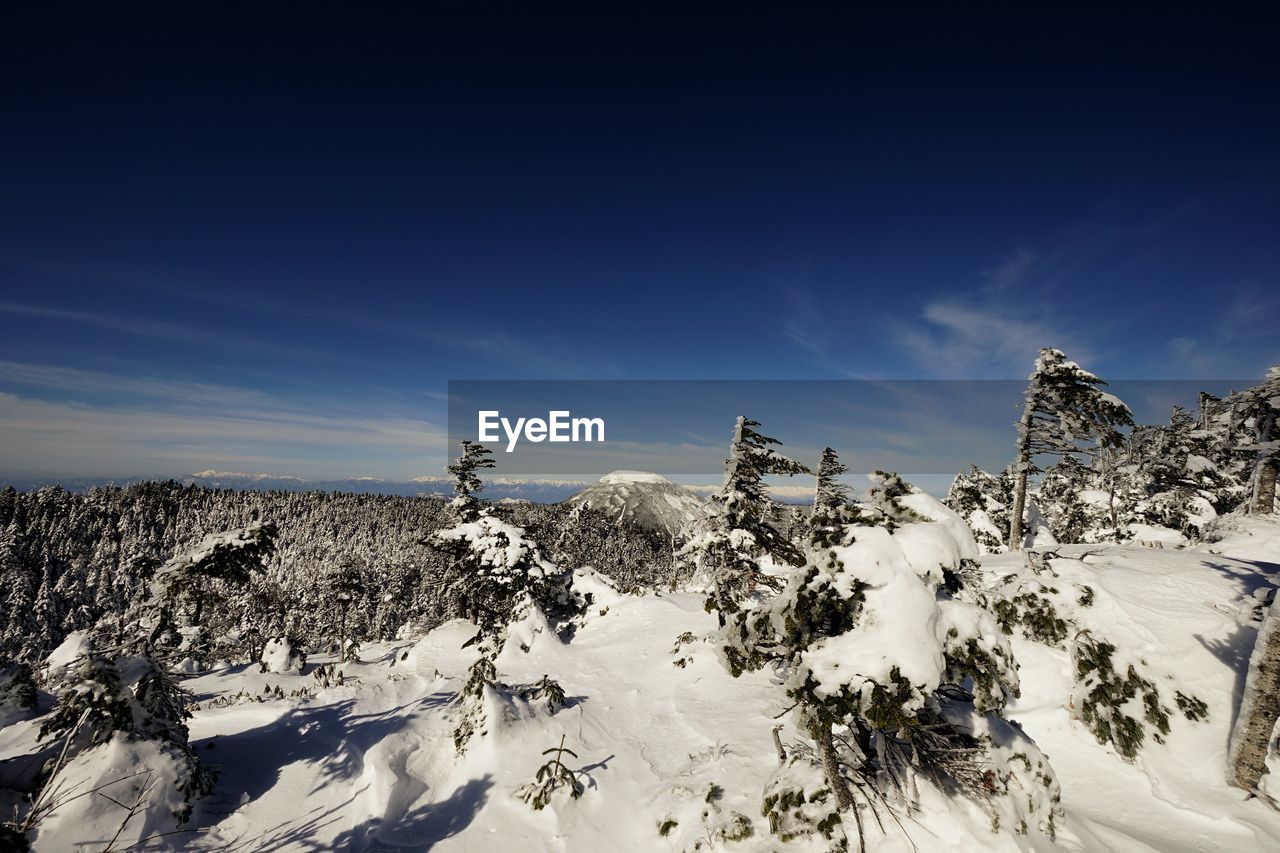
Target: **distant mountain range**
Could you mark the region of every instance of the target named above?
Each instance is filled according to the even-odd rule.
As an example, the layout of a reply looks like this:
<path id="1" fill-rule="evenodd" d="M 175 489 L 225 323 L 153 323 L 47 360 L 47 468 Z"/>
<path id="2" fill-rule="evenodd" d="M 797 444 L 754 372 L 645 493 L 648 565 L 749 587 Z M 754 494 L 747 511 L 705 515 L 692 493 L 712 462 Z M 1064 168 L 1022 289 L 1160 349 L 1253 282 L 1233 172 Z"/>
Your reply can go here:
<path id="1" fill-rule="evenodd" d="M 536 503 L 558 503 L 581 493 L 600 509 L 619 513 L 661 530 L 686 521 L 695 504 L 705 500 L 718 486 L 677 484 L 649 472 L 615 471 L 595 481 L 558 479 L 486 479 L 483 497 L 489 500 L 524 500 Z M 441 476 L 423 476 L 402 481 L 370 477 L 323 480 L 272 474 L 205 470 L 194 474 L 175 476 L 0 478 L 0 488 L 11 486 L 23 492 L 56 485 L 70 492 L 84 492 L 96 487 L 125 486 L 138 482 L 171 480 L 210 488 L 249 491 L 313 491 L 452 497 L 452 478 Z M 773 499 L 783 503 L 808 503 L 812 497 L 811 485 L 784 485 L 767 487 Z"/>

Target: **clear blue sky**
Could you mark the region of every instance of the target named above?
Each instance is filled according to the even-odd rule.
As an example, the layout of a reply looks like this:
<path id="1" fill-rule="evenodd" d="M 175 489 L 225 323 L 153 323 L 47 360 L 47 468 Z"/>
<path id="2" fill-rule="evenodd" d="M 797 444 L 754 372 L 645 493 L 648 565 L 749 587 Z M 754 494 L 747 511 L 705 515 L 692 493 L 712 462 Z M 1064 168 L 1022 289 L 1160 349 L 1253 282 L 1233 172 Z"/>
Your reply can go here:
<path id="1" fill-rule="evenodd" d="M 1012 378 L 1024 376 L 1038 347 L 1053 344 L 1103 376 L 1126 378 L 1258 377 L 1280 357 L 1280 110 L 1274 22 L 1236 12 L 1118 16 L 1068 8 L 1043 18 L 919 12 L 910 17 L 790 4 L 340 4 L 35 5 L 7 10 L 0 31 L 0 362 L 0 476 L 182 474 L 205 468 L 314 476 L 410 477 L 437 471 L 443 459 L 445 381 L 468 378 Z"/>

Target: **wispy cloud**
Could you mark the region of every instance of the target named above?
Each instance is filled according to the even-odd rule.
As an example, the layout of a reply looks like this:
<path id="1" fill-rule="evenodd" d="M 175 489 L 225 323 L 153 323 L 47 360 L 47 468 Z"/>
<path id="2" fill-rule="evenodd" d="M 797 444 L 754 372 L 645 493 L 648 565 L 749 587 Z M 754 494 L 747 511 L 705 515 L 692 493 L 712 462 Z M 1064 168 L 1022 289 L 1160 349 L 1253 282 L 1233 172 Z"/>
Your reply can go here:
<path id="1" fill-rule="evenodd" d="M 783 337 L 805 352 L 807 360 L 815 366 L 840 376 L 851 378 L 862 378 L 861 374 L 851 371 L 839 357 L 831 352 L 832 331 L 828 319 L 832 312 L 829 305 L 825 308 L 810 286 L 802 282 L 792 282 L 784 290 L 784 301 L 786 308 L 783 313 L 780 331 Z"/>
<path id="2" fill-rule="evenodd" d="M 1003 259 L 994 267 L 983 274 L 988 284 L 987 292 L 999 292 L 1015 288 L 1024 283 L 1039 257 L 1036 253 L 1026 248 L 1020 248 Z"/>
<path id="3" fill-rule="evenodd" d="M 1259 375 L 1272 364 L 1280 362 L 1280 346 L 1276 345 L 1275 322 L 1280 313 L 1280 298 L 1262 293 L 1252 286 L 1237 287 L 1234 295 L 1218 303 L 1215 315 L 1213 303 L 1208 306 L 1194 334 L 1175 336 L 1167 341 L 1165 355 L 1179 371 L 1194 377 L 1247 378 L 1251 375 Z"/>
<path id="4" fill-rule="evenodd" d="M 343 477 L 370 471 L 381 476 L 406 478 L 439 468 L 445 457 L 447 440 L 443 430 L 427 418 L 397 411 L 381 411 L 340 399 L 295 401 L 254 390 L 214 384 L 130 376 L 3 361 L 0 373 L 11 390 L 0 392 L 0 473 L 12 476 L 54 473 L 84 475 L 180 474 L 198 470 L 251 467 L 265 472 L 313 477 Z M 14 388 L 33 388 L 35 393 L 21 393 Z"/>
<path id="5" fill-rule="evenodd" d="M 295 356 L 333 358 L 330 352 L 283 345 L 276 342 L 215 333 L 189 325 L 98 312 L 68 309 L 5 301 L 0 303 L 0 314 L 41 318 L 98 328 L 132 335 L 176 342 L 184 344 L 227 349 L 266 351 Z"/>
<path id="6" fill-rule="evenodd" d="M 935 300 L 924 304 L 919 317 L 923 322 L 897 324 L 893 335 L 897 344 L 923 368 L 940 377 L 1020 377 L 1028 372 L 1040 348 L 1050 346 L 1065 349 L 1074 359 L 1087 363 L 1093 358 L 1093 348 L 1077 334 L 1034 314 L 1011 312 L 993 297 L 966 300 L 950 299 Z"/>

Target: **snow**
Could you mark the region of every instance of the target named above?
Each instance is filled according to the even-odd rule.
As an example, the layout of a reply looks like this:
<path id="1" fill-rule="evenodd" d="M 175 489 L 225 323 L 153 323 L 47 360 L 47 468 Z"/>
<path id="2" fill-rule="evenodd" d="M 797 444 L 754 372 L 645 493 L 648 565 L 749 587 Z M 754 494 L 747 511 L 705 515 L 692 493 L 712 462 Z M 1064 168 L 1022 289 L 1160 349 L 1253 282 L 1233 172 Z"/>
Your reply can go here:
<path id="1" fill-rule="evenodd" d="M 71 632 L 63 642 L 48 655 L 45 662 L 49 672 L 54 672 L 64 669 L 77 660 L 86 656 L 89 651 L 89 632 L 85 630 Z"/>
<path id="2" fill-rule="evenodd" d="M 633 471 L 615 471 L 571 497 L 568 501 L 576 506 L 586 504 L 618 522 L 625 520 L 676 539 L 693 524 L 704 516 L 706 506 L 702 499 L 687 487 L 673 483 L 657 474 Z"/>
<path id="3" fill-rule="evenodd" d="M 268 641 L 264 648 L 261 660 L 269 672 L 276 673 L 301 672 L 305 664 L 305 655 L 301 654 L 291 646 L 285 638 L 277 638 Z"/>
<path id="4" fill-rule="evenodd" d="M 594 571 L 575 572 L 575 586 L 596 599 L 570 643 L 557 641 L 535 611 L 513 631 L 531 650 L 509 643 L 497 662 L 501 680 L 529 684 L 550 672 L 565 688 L 568 706 L 553 715 L 541 703 L 490 697 L 494 729 L 457 758 L 452 741 L 452 704 L 477 650 L 460 648 L 476 627 L 457 620 L 407 643 L 367 643 L 339 686 L 320 687 L 310 672 L 333 657 L 311 654 L 304 672 L 261 672 L 257 665 L 236 665 L 186 680 L 200 703 L 189 726 L 198 754 L 222 773 L 213 794 L 199 805 L 186 834 L 152 840 L 145 849 L 489 851 L 516 843 L 537 851 L 679 851 L 748 822 L 753 834 L 742 842 L 716 841 L 713 849 L 757 853 L 824 849 L 807 841 L 779 843 L 760 814 L 763 789 L 779 769 L 770 731 L 787 701 L 767 671 L 730 678 L 702 637 L 716 626 L 699 595 L 677 591 L 623 596 Z M 1276 582 L 1280 525 L 1273 519 L 1237 518 L 1207 550 L 1160 550 L 1131 545 L 1063 546 L 1045 578 L 1064 591 L 1084 584 L 1095 590 L 1094 604 L 1074 613 L 1089 630 L 1113 639 L 1123 660 L 1139 661 L 1171 706 L 1174 687 L 1196 694 L 1209 706 L 1208 722 L 1191 722 L 1174 713 L 1166 744 L 1148 742 L 1132 765 L 1096 741 L 1072 712 L 1069 653 L 1015 636 L 1006 639 L 1020 665 L 1021 696 L 1006 712 L 1048 757 L 1060 781 L 1065 813 L 1056 846 L 1039 850 L 1263 853 L 1280 848 L 1280 815 L 1226 784 L 1226 741 L 1256 628 L 1250 617 L 1257 590 Z M 957 555 L 976 556 L 971 541 L 959 537 L 949 514 L 913 494 L 901 500 L 933 521 L 891 534 L 881 528 L 858 528 L 858 541 L 841 551 L 871 588 L 882 622 L 861 645 L 817 651 L 813 663 L 821 671 L 872 671 L 886 642 L 921 682 L 940 666 L 936 650 L 948 627 L 991 635 L 996 631 L 979 609 L 949 601 L 933 624 L 917 625 L 911 614 L 934 608 L 909 581 Z M 869 839 L 875 851 L 1012 851 L 1033 849 L 1031 840 L 1006 832 L 991 834 L 983 811 L 924 786 L 916 812 Z M 145 766 L 158 776 L 153 803 L 125 827 L 117 849 L 173 827 L 165 816 L 173 805 L 169 760 L 153 744 L 117 739 L 72 761 L 66 782 L 116 784 L 121 803 L 131 800 L 129 774 Z M 35 851 L 103 849 L 125 814 L 100 796 L 86 796 L 55 811 L 35 838 Z M 567 759 L 587 787 L 582 799 L 557 798 L 537 812 L 514 796 L 563 736 L 579 757 Z M 39 718 L 0 728 L 0 768 L 30 764 Z M 979 557 L 988 579 L 1027 570 L 1024 553 Z M 1010 758 L 1018 751 L 1017 728 L 992 733 Z M 50 656 L 62 666 L 80 653 L 74 640 Z M 781 739 L 790 748 L 803 740 L 785 716 Z M 665 837 L 657 829 L 666 820 L 677 821 Z M 671 650 L 685 631 L 696 639 Z M 263 694 L 279 685 L 285 699 Z"/>
<path id="5" fill-rule="evenodd" d="M 668 479 L 655 473 L 630 470 L 617 470 L 603 476 L 599 479 L 599 483 L 610 485 L 633 483 L 671 483 Z"/>
<path id="6" fill-rule="evenodd" d="M 1163 745 L 1148 739 L 1135 765 L 1122 763 L 1111 748 L 1098 743 L 1072 711 L 1072 678 L 1068 653 L 1013 635 L 1013 652 L 1021 667 L 1022 696 L 1007 711 L 1048 755 L 1061 783 L 1068 830 L 1087 850 L 1150 850 L 1173 853 L 1209 850 L 1262 851 L 1280 846 L 1280 815 L 1227 785 L 1226 747 L 1257 626 L 1249 618 L 1257 589 L 1274 583 L 1280 566 L 1186 551 L 1167 551 L 1130 546 L 1061 546 L 1063 557 L 1095 552 L 1081 559 L 1051 559 L 1048 582 L 1063 591 L 1075 583 L 1095 590 L 1094 605 L 1074 612 L 1086 629 L 1117 644 L 1118 666 L 1133 661 L 1159 686 L 1163 703 L 1172 709 L 1174 689 L 1196 695 L 1208 704 L 1209 720 L 1193 723 L 1175 712 L 1170 715 L 1172 730 Z M 1018 570 L 1022 554 L 985 556 L 982 570 L 992 577 Z"/>
<path id="7" fill-rule="evenodd" d="M 53 802 L 65 800 L 40 823 L 32 848 L 37 851 L 103 850 L 119 830 L 113 850 L 127 849 L 150 836 L 179 831 L 173 812 L 181 806 L 183 798 L 173 783 L 181 772 L 174 758 L 164 752 L 158 742 L 150 740 L 131 741 L 118 731 L 107 743 L 79 754 L 69 761 L 46 796 Z M 140 796 L 145 796 L 147 807 L 131 818 L 127 807 L 136 803 Z M 182 846 L 193 836 L 190 832 L 170 837 L 172 847 Z"/>

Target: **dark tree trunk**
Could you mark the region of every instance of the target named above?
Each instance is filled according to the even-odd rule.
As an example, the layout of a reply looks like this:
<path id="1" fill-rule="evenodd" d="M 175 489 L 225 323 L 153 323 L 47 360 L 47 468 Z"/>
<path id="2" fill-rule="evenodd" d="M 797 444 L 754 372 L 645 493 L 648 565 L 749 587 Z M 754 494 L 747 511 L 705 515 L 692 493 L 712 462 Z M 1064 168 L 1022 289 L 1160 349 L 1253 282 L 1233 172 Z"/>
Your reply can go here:
<path id="1" fill-rule="evenodd" d="M 1030 434 L 1033 418 L 1033 408 L 1032 403 L 1029 398 L 1024 405 L 1024 411 L 1018 426 L 1018 455 L 1015 464 L 1016 474 L 1013 497 L 1013 506 L 1010 513 L 1009 551 L 1021 550 L 1023 543 L 1023 515 L 1025 510 L 1028 475 L 1031 467 L 1031 453 Z"/>
<path id="2" fill-rule="evenodd" d="M 1277 479 L 1277 461 L 1273 458 L 1268 458 L 1260 461 L 1257 467 L 1252 512 L 1258 514 L 1272 514 L 1274 509 Z"/>
<path id="3" fill-rule="evenodd" d="M 1013 506 L 1010 513 L 1010 528 L 1008 548 L 1012 551 L 1021 550 L 1024 536 L 1023 523 L 1023 516 L 1025 511 L 1028 474 L 1020 463 L 1015 479 L 1013 499 Z"/>
<path id="4" fill-rule="evenodd" d="M 814 735 L 824 772 L 835 797 L 837 810 L 842 813 L 854 807 L 854 800 L 847 783 L 841 772 L 830 724 L 821 722 L 814 725 Z"/>

